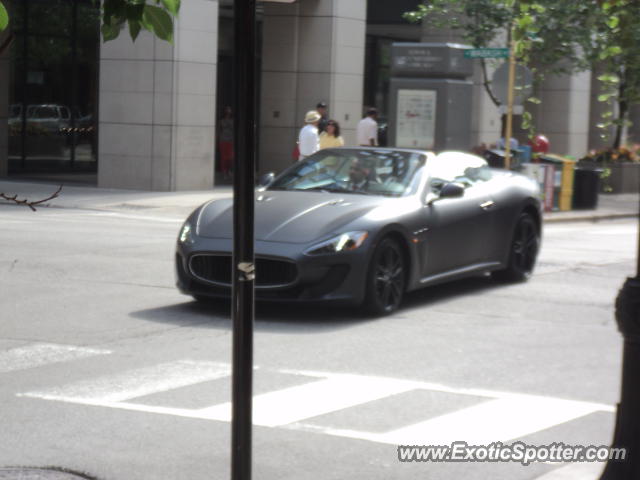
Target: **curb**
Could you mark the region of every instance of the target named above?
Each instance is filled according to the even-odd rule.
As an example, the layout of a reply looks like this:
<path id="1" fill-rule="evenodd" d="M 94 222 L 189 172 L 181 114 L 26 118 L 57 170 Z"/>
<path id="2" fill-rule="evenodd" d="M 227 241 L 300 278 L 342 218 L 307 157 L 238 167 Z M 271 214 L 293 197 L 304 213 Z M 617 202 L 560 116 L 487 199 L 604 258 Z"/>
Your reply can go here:
<path id="1" fill-rule="evenodd" d="M 639 214 L 637 213 L 621 213 L 619 214 L 608 213 L 604 214 L 596 214 L 581 216 L 545 217 L 543 216 L 544 223 L 576 222 L 596 222 L 602 220 L 627 219 L 628 218 L 638 218 Z"/>

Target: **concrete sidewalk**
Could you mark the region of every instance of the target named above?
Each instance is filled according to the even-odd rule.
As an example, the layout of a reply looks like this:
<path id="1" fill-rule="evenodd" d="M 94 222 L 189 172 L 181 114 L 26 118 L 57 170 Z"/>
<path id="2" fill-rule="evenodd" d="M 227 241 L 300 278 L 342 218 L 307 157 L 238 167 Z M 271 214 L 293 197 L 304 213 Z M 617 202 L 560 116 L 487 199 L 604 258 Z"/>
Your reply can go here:
<path id="1" fill-rule="evenodd" d="M 116 189 L 109 189 L 86 186 L 64 186 L 58 197 L 46 203 L 46 207 L 111 211 L 144 213 L 146 215 L 154 215 L 184 218 L 198 206 L 212 199 L 224 198 L 232 196 L 232 186 L 218 186 L 211 190 L 201 191 L 171 192 L 156 192 Z M 59 184 L 53 183 L 0 180 L 0 192 L 9 195 L 17 194 L 19 199 L 39 200 L 48 197 L 57 190 Z M 6 200 L 0 198 L 0 205 L 9 204 Z"/>
<path id="2" fill-rule="evenodd" d="M 209 200 L 232 196 L 232 188 L 228 186 L 218 186 L 211 190 L 178 192 L 155 192 L 98 188 L 89 186 L 64 186 L 59 196 L 45 204 L 49 207 L 144 213 L 146 215 L 154 215 L 184 218 L 196 207 Z M 616 218 L 630 218 L 638 216 L 639 202 L 639 194 L 600 194 L 598 204 L 598 208 L 594 210 L 576 210 L 561 212 L 547 212 L 543 215 L 546 222 L 592 221 Z M 0 180 L 0 192 L 9 195 L 17 194 L 19 199 L 39 200 L 47 197 L 57 190 L 58 185 L 54 183 L 42 183 L 6 180 Z M 10 204 L 7 200 L 0 199 L 0 205 Z"/>

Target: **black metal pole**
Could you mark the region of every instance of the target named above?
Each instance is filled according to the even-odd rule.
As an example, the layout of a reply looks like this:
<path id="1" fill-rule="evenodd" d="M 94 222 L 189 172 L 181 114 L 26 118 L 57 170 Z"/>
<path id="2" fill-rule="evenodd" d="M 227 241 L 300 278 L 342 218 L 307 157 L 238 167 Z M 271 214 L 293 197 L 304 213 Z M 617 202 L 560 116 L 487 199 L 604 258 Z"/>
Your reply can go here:
<path id="1" fill-rule="evenodd" d="M 70 104 L 71 108 L 70 117 L 70 131 L 66 133 L 66 142 L 71 145 L 70 154 L 70 166 L 72 170 L 75 166 L 77 138 L 77 125 L 76 112 L 78 112 L 78 93 L 77 95 L 78 86 L 78 1 L 74 0 L 72 7 L 71 51 L 71 93 Z"/>
<path id="2" fill-rule="evenodd" d="M 639 202 L 639 208 L 638 206 L 639 218 L 637 246 L 638 250 L 637 255 L 636 276 L 636 278 L 640 279 L 640 199 Z M 640 184 L 638 187 L 640 193 Z"/>
<path id="3" fill-rule="evenodd" d="M 624 338 L 621 395 L 617 410 L 615 431 L 612 448 L 626 448 L 626 461 L 615 461 L 609 460 L 600 480 L 636 480 L 640 478 L 640 384 L 638 380 L 640 376 L 640 226 L 639 224 L 637 263 L 636 277 L 627 278 L 616 299 L 616 318 L 619 330 Z"/>
<path id="4" fill-rule="evenodd" d="M 254 200 L 256 141 L 256 73 L 255 69 L 256 49 L 256 0 L 234 0 L 234 67 L 236 94 L 235 129 L 234 204 L 233 212 L 234 232 L 232 306 L 233 333 L 232 398 L 232 429 L 231 480 L 251 480 L 252 405 L 253 333 L 254 311 Z"/>

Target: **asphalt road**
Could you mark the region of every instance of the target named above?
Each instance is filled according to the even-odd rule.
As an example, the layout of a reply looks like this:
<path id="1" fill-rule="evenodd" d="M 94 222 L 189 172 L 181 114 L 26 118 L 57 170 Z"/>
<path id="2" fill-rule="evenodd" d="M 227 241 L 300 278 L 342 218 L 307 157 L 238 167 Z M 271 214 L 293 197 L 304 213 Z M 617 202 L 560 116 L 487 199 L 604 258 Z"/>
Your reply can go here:
<path id="1" fill-rule="evenodd" d="M 254 478 L 263 480 L 360 479 L 532 479 L 563 465 L 544 463 L 399 463 L 397 444 L 445 444 L 458 439 L 477 444 L 519 439 L 529 444 L 608 444 L 612 436 L 613 408 L 618 399 L 621 346 L 613 315 L 613 299 L 626 276 L 634 274 L 637 221 L 625 220 L 597 223 L 567 223 L 547 225 L 537 274 L 526 284 L 502 285 L 482 277 L 428 289 L 409 296 L 398 314 L 377 320 L 365 319 L 352 310 L 272 306 L 258 308 L 255 343 Z M 229 479 L 229 420 L 231 337 L 228 305 L 205 309 L 173 288 L 172 254 L 180 219 L 136 214 L 41 208 L 36 214 L 14 206 L 0 206 L 0 466 L 57 466 L 85 472 L 103 480 Z"/>

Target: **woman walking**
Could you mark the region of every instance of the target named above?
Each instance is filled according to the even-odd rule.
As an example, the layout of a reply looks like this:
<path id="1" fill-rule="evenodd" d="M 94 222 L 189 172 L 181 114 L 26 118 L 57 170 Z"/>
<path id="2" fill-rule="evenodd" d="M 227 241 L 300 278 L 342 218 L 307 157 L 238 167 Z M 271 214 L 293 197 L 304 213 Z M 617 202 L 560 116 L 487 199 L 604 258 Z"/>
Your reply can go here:
<path id="1" fill-rule="evenodd" d="M 333 120 L 329 120 L 326 126 L 326 130 L 320 134 L 320 149 L 338 147 L 344 146 L 344 141 L 340 134 L 340 127 L 337 121 Z"/>

